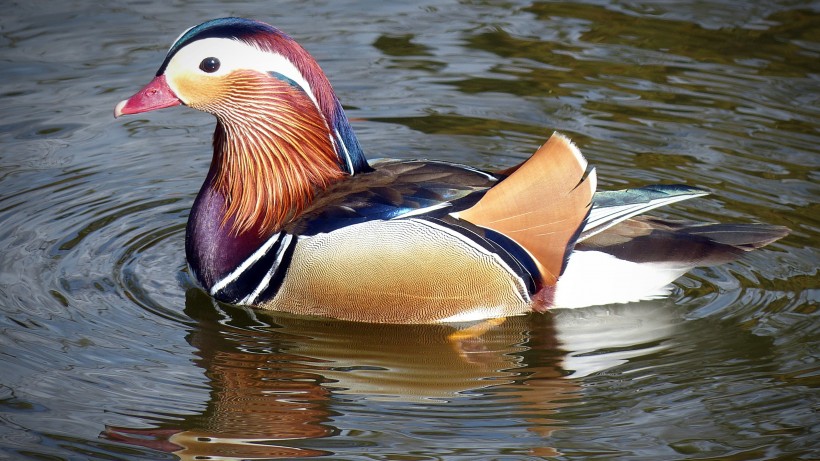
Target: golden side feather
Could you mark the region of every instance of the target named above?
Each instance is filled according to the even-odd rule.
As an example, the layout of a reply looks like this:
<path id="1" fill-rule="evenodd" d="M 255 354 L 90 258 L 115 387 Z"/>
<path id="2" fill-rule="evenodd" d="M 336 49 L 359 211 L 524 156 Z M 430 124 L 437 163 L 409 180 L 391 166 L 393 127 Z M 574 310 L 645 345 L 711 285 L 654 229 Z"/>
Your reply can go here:
<path id="1" fill-rule="evenodd" d="M 457 217 L 477 225 L 497 231 L 512 239 L 528 251 L 538 264 L 544 285 L 554 285 L 560 274 L 568 247 L 588 215 L 596 185 L 595 170 L 587 171 L 587 163 L 575 145 L 565 136 L 556 133 L 525 162 L 514 170 L 508 177 L 488 191 L 482 199 L 472 207 L 457 214 Z"/>

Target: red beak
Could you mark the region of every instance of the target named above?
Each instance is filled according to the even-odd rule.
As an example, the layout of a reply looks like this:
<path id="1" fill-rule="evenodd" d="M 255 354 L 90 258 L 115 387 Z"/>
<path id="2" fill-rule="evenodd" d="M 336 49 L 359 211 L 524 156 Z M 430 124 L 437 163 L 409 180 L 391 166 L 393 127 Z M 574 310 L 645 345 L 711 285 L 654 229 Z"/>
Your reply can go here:
<path id="1" fill-rule="evenodd" d="M 123 115 L 141 113 L 178 105 L 183 103 L 173 92 L 168 85 L 164 75 L 158 75 L 150 83 L 130 98 L 122 101 L 115 106 L 114 113 L 115 118 Z"/>

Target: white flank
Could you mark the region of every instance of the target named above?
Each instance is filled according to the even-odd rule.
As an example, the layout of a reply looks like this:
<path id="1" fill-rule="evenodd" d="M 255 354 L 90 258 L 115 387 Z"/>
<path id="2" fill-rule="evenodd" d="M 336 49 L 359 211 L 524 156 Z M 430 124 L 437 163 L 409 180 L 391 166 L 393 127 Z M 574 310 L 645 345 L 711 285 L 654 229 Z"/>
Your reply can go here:
<path id="1" fill-rule="evenodd" d="M 670 291 L 669 284 L 691 268 L 678 264 L 662 263 L 636 263 L 619 259 L 609 254 L 596 251 L 574 251 L 571 255 L 566 269 L 559 279 L 556 286 L 554 308 L 573 308 L 620 303 L 625 303 L 662 297 L 668 295 Z"/>

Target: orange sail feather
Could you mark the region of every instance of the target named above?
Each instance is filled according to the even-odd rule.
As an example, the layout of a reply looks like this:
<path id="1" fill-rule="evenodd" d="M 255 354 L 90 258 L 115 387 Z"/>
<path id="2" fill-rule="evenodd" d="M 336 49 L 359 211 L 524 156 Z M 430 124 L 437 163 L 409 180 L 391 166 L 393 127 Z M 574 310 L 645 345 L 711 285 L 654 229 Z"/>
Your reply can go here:
<path id="1" fill-rule="evenodd" d="M 590 168 L 578 149 L 566 136 L 555 133 L 531 157 L 500 183 L 488 191 L 482 199 L 469 209 L 460 212 L 455 216 L 477 225 L 497 231 L 517 242 L 533 257 L 541 272 L 543 285 L 555 285 L 566 258 L 591 208 L 592 197 L 596 188 L 596 178 L 594 169 Z"/>

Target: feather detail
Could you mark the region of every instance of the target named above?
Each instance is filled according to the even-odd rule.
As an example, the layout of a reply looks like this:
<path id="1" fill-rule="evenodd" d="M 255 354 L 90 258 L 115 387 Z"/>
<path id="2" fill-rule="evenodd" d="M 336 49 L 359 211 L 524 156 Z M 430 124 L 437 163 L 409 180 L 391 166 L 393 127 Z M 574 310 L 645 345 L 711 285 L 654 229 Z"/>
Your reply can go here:
<path id="1" fill-rule="evenodd" d="M 310 88 L 304 88 L 313 98 L 329 127 L 336 152 L 343 164 L 347 173 L 352 174 L 371 170 L 369 166 L 343 108 L 334 91 L 330 82 L 318 64 L 305 49 L 290 37 L 277 29 L 266 24 L 262 24 L 262 28 L 267 28 L 268 33 L 253 33 L 242 37 L 264 51 L 280 54 L 292 64 L 306 80 Z"/>
<path id="2" fill-rule="evenodd" d="M 663 263 L 683 268 L 683 272 L 697 266 L 708 266 L 726 263 L 737 259 L 744 253 L 769 244 L 787 235 L 789 231 L 786 227 L 760 224 L 704 224 L 660 219 L 648 216 L 639 216 L 619 223 L 577 244 L 576 249 L 582 251 L 592 250 L 604 252 L 625 261 L 636 263 Z"/>
<path id="3" fill-rule="evenodd" d="M 229 77 L 224 96 L 210 100 L 208 111 L 216 114 L 218 121 L 214 136 L 214 188 L 226 197 L 227 209 L 221 225 L 230 225 L 234 235 L 256 228 L 262 236 L 277 231 L 288 221 L 299 214 L 312 200 L 315 194 L 346 175 L 341 169 L 326 123 L 308 96 L 285 82 L 253 72 L 238 71 Z"/>
<path id="4" fill-rule="evenodd" d="M 578 149 L 569 139 L 555 132 L 531 157 L 501 182 L 492 188 L 473 206 L 453 215 L 476 225 L 494 230 L 515 241 L 533 257 L 541 274 L 541 285 L 554 285 L 565 266 L 567 258 L 591 208 L 591 202 L 596 186 L 595 170 L 590 168 Z"/>
<path id="5" fill-rule="evenodd" d="M 790 230 L 781 226 L 758 224 L 704 224 L 665 220 L 644 216 L 639 216 L 618 223 L 576 245 L 566 270 L 557 285 L 552 308 L 575 308 L 603 304 L 624 303 L 662 297 L 669 293 L 671 283 L 694 267 L 723 264 L 737 259 L 747 252 L 766 245 L 787 235 Z"/>
<path id="6" fill-rule="evenodd" d="M 709 192 L 703 189 L 682 185 L 651 185 L 639 188 L 613 191 L 601 191 L 596 193 L 593 200 L 593 207 L 578 241 L 582 241 L 615 225 L 629 218 L 646 212 L 659 207 L 696 197 L 707 195 Z"/>

